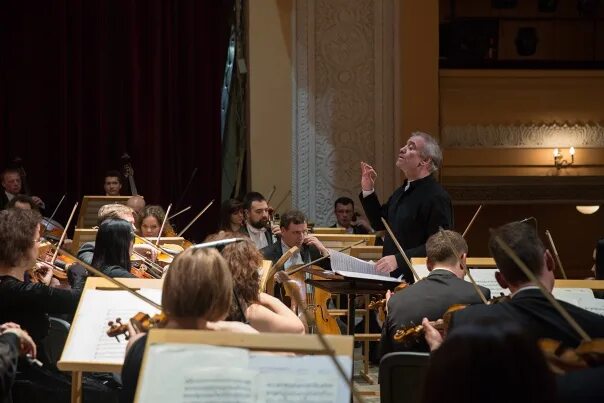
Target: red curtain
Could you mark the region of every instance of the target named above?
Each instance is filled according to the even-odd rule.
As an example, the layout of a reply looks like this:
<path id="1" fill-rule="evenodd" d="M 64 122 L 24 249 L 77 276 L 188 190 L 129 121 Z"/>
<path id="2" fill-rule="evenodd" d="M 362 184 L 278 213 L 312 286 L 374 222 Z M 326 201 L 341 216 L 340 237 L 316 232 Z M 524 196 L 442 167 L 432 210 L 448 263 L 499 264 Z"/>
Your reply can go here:
<path id="1" fill-rule="evenodd" d="M 233 0 L 5 0 L 0 3 L 0 107 L 1 165 L 6 167 L 15 156 L 22 157 L 32 193 L 46 200 L 48 216 L 63 193 L 68 197 L 56 217 L 65 220 L 74 203 L 86 194 L 102 194 L 103 173 L 109 169 L 121 169 L 120 157 L 125 151 L 131 156 L 137 188 L 150 204 L 178 203 L 194 168 L 199 169 L 180 208 L 190 204 L 194 207 L 175 222 L 182 226 L 212 198 L 218 201 L 188 233 L 196 241 L 215 228 L 220 194 L 220 99 Z"/>

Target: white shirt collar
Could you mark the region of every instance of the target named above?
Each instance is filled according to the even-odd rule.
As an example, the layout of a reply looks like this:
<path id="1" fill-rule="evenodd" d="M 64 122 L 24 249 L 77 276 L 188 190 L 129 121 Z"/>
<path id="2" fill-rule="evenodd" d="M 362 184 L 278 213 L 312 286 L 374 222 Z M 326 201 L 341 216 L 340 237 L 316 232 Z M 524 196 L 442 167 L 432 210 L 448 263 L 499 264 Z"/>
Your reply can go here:
<path id="1" fill-rule="evenodd" d="M 537 286 L 533 285 L 528 285 L 518 289 L 513 293 L 510 296 L 511 299 L 519 293 L 523 291 L 537 289 L 541 289 Z"/>

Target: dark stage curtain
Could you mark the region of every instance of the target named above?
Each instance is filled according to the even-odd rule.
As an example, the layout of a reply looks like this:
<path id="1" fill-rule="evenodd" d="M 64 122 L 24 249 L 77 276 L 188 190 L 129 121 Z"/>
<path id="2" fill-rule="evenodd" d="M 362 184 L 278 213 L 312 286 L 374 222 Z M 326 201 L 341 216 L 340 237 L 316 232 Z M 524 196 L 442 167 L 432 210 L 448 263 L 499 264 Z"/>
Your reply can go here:
<path id="1" fill-rule="evenodd" d="M 192 209 L 175 222 L 182 226 L 213 198 L 218 201 L 188 233 L 196 241 L 215 228 L 220 195 L 221 166 L 220 121 L 220 97 L 232 11 L 232 0 L 5 0 L 0 2 L 0 165 L 7 166 L 16 155 L 22 157 L 32 193 L 43 198 L 47 202 L 46 215 L 50 214 L 63 193 L 68 195 L 57 216 L 64 221 L 75 203 L 85 194 L 103 194 L 102 180 L 105 170 L 121 168 L 120 157 L 125 151 L 131 155 L 138 192 L 145 196 L 148 204 L 177 204 L 194 169 L 199 169 L 180 207 L 193 205 Z"/>

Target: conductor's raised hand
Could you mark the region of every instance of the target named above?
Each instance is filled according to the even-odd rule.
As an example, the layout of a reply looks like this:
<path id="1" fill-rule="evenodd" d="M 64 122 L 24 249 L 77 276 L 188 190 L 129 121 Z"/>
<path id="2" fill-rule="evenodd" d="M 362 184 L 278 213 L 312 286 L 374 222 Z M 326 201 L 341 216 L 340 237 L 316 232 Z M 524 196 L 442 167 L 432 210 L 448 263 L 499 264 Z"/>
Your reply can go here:
<path id="1" fill-rule="evenodd" d="M 361 187 L 363 191 L 370 191 L 374 190 L 374 185 L 376 177 L 377 179 L 377 174 L 373 167 L 366 163 L 361 160 Z"/>

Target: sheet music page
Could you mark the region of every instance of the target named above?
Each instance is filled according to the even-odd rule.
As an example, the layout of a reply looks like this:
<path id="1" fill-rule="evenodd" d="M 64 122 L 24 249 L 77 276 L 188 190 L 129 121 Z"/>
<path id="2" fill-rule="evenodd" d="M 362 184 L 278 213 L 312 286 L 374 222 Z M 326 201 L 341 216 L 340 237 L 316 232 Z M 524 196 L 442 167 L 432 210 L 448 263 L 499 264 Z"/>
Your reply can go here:
<path id="1" fill-rule="evenodd" d="M 258 402 L 272 402 L 276 403 L 288 401 L 295 402 L 349 402 L 351 396 L 346 383 L 338 374 L 337 370 L 329 357 L 325 356 L 292 356 L 270 355 L 258 353 L 250 353 L 250 367 L 258 370 L 260 374 L 258 378 Z M 348 379 L 352 379 L 352 360 L 345 356 L 338 356 L 337 359 L 345 370 Z"/>
<path id="2" fill-rule="evenodd" d="M 582 306 L 580 305 L 583 301 L 587 302 L 595 299 L 595 297 L 592 290 L 587 288 L 555 288 L 551 291 L 553 295 L 556 299 L 570 303 L 577 306 Z"/>
<path id="3" fill-rule="evenodd" d="M 345 382 L 341 380 L 332 362 L 325 356 L 300 356 L 249 352 L 245 349 L 194 344 L 156 344 L 149 347 L 145 369 L 141 373 L 135 401 L 148 403 L 163 402 L 179 403 L 204 402 L 311 402 L 315 403 L 350 402 L 350 394 Z M 338 357 L 350 380 L 352 376 L 352 360 L 348 357 Z M 164 382 L 169 378 L 171 382 Z"/>
<path id="4" fill-rule="evenodd" d="M 420 264 L 422 265 L 414 264 L 413 267 L 418 275 L 419 278 L 422 279 L 428 276 L 430 272 L 428 269 L 426 264 Z"/>
<path id="5" fill-rule="evenodd" d="M 498 283 L 495 277 L 495 272 L 499 270 L 495 269 L 484 269 L 469 269 L 470 273 L 478 285 L 488 288 L 491 292 L 491 297 L 497 297 L 501 295 L 502 292 L 505 296 L 511 294 L 510 290 L 502 288 Z M 463 277 L 467 282 L 471 282 L 468 276 Z"/>
<path id="6" fill-rule="evenodd" d="M 147 303 L 137 298 L 126 291 L 110 290 L 86 290 L 82 296 L 79 305 L 79 315 L 70 330 L 70 343 L 66 345 L 61 357 L 61 361 L 122 364 L 125 356 L 125 351 L 127 342 L 123 336 L 119 337 L 122 342 L 117 342 L 116 338 L 107 336 L 108 322 L 121 317 L 123 324 L 140 311 L 152 315 L 158 313 L 158 310 Z M 161 290 L 140 290 L 153 300 L 160 299 Z"/>
<path id="7" fill-rule="evenodd" d="M 596 299 L 593 293 L 593 290 L 586 288 L 554 288 L 552 293 L 556 299 L 567 302 L 574 305 L 589 311 L 600 315 L 604 315 L 604 300 L 600 299 Z"/>
<path id="8" fill-rule="evenodd" d="M 400 283 L 400 280 L 378 272 L 375 268 L 375 263 L 362 260 L 352 256 L 330 249 L 331 268 L 336 273 L 348 277 L 393 282 Z"/>
<path id="9" fill-rule="evenodd" d="M 604 316 L 604 299 L 598 299 L 594 298 L 592 299 L 586 299 L 580 300 L 579 304 L 576 305 L 579 306 L 579 307 L 594 313 L 597 314 Z"/>

